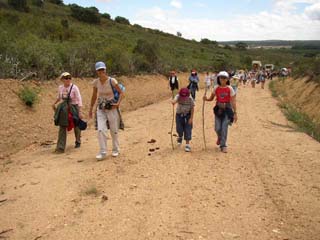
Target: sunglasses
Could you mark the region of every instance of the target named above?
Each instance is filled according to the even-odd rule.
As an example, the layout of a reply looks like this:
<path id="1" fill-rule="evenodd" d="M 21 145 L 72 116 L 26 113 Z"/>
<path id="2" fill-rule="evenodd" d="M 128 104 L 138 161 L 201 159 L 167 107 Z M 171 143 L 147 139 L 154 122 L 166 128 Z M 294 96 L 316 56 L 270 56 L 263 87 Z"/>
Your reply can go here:
<path id="1" fill-rule="evenodd" d="M 62 78 L 65 80 L 71 80 L 71 76 L 67 77 Z"/>

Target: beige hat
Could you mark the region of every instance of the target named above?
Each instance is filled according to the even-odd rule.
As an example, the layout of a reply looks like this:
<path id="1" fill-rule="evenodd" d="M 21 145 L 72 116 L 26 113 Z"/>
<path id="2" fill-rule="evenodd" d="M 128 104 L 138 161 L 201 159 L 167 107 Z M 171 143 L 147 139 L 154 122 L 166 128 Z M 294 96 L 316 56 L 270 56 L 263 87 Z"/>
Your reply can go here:
<path id="1" fill-rule="evenodd" d="M 71 74 L 67 72 L 65 72 L 61 74 L 60 79 L 65 78 L 63 77 L 71 76 Z"/>

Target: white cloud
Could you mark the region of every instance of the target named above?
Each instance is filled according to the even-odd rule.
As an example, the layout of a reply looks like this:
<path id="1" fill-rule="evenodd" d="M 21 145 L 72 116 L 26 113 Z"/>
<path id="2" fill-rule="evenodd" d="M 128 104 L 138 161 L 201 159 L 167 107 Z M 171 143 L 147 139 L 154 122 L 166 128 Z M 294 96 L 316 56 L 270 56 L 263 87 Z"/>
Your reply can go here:
<path id="1" fill-rule="evenodd" d="M 314 20 L 319 20 L 320 22 L 320 2 L 313 5 L 309 6 L 305 9 L 305 14 L 310 17 L 310 18 Z"/>
<path id="2" fill-rule="evenodd" d="M 182 7 L 182 3 L 178 0 L 172 0 L 170 3 L 170 5 L 176 8 L 181 9 Z"/>
<path id="3" fill-rule="evenodd" d="M 173 11 L 167 11 L 157 7 L 149 9 L 145 9 L 137 14 L 133 22 L 146 27 L 157 29 L 174 34 L 179 30 L 184 38 L 200 40 L 202 38 L 207 38 L 220 41 L 231 40 L 263 40 L 272 39 L 295 40 L 319 40 L 320 34 L 320 21 L 315 21 L 309 18 L 319 19 L 319 5 L 315 4 L 305 9 L 305 14 L 300 14 L 289 12 L 282 13 L 277 11 L 271 12 L 266 11 L 250 15 L 236 16 L 222 20 L 218 19 L 200 18 L 195 19 L 191 17 L 180 15 Z"/>

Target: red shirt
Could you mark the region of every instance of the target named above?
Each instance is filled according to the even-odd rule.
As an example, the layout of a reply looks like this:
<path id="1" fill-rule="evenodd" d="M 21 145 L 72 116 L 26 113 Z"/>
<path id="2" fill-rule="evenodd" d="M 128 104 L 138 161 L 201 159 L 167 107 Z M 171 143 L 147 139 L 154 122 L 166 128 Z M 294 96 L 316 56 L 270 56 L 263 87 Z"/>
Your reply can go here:
<path id="1" fill-rule="evenodd" d="M 231 97 L 235 95 L 235 93 L 233 89 L 229 86 L 225 87 L 222 87 L 218 86 L 214 91 L 214 92 L 216 96 L 217 102 L 224 103 L 230 103 L 231 101 Z"/>

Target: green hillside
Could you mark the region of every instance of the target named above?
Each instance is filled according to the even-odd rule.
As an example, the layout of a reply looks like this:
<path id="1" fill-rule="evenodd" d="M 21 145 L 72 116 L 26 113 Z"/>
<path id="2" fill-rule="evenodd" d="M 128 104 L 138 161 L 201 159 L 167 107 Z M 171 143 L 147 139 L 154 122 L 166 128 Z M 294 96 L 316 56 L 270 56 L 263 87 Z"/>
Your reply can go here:
<path id="1" fill-rule="evenodd" d="M 146 72 L 166 73 L 173 68 L 179 71 L 188 71 L 193 68 L 200 70 L 215 70 L 241 68 L 250 68 L 251 60 L 260 60 L 264 63 L 274 63 L 278 68 L 299 62 L 303 59 L 310 60 L 318 59 L 318 53 L 313 50 L 299 49 L 292 50 L 288 49 L 277 49 L 267 50 L 261 49 L 249 50 L 226 47 L 219 47 L 215 41 L 203 41 L 199 42 L 186 39 L 159 31 L 145 28 L 138 25 L 131 25 L 128 20 L 122 17 L 115 17 L 113 21 L 108 14 L 100 14 L 96 8 L 85 8 L 75 5 L 66 6 L 58 0 L 43 1 L 37 0 L 0 0 L 0 78 L 20 78 L 32 72 L 40 79 L 50 79 L 56 77 L 63 71 L 69 71 L 75 76 L 94 76 L 93 66 L 96 61 L 101 60 L 107 62 L 109 71 L 113 74 L 136 74 Z M 15 1 L 20 4 L 26 1 L 24 6 L 14 5 Z"/>

